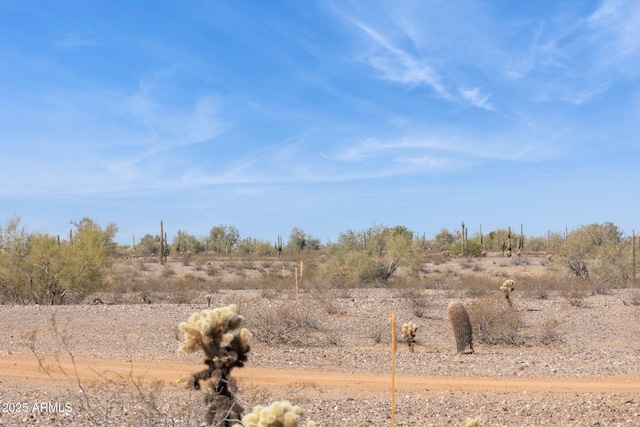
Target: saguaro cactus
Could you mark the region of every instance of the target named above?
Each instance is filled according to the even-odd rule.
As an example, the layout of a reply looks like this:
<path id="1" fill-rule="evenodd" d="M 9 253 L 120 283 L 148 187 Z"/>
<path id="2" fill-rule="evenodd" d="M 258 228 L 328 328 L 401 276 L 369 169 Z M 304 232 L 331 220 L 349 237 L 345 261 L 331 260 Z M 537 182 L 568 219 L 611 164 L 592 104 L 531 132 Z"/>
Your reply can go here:
<path id="1" fill-rule="evenodd" d="M 277 251 L 278 255 L 278 259 L 281 259 L 282 257 L 282 252 L 283 248 L 282 237 L 278 235 L 277 243 L 274 244 L 274 246 Z"/>
<path id="2" fill-rule="evenodd" d="M 523 224 L 521 224 L 520 231 L 520 235 L 518 239 L 518 249 L 520 253 L 524 250 L 524 239 L 523 228 Z"/>
<path id="3" fill-rule="evenodd" d="M 169 251 L 169 247 L 168 247 L 166 234 L 164 231 L 163 222 L 161 219 L 160 224 L 160 262 L 163 266 L 166 262 Z"/>
<path id="4" fill-rule="evenodd" d="M 449 303 L 447 310 L 447 313 L 453 329 L 457 346 L 457 352 L 463 354 L 469 354 L 474 353 L 472 341 L 472 326 L 466 309 L 463 303 L 458 300 L 454 300 Z"/>
<path id="5" fill-rule="evenodd" d="M 466 234 L 466 230 L 464 222 L 464 220 L 461 225 L 461 255 L 464 256 L 466 255 L 466 237 L 465 239 Z"/>

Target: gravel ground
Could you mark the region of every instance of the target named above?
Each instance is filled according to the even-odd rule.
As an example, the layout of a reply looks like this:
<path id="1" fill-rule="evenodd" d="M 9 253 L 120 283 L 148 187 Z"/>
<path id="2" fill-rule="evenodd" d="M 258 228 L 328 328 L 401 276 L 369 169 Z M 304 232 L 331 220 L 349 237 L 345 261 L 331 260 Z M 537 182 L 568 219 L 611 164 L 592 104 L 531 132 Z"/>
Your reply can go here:
<path id="1" fill-rule="evenodd" d="M 466 417 L 478 417 L 483 426 L 640 426 L 640 386 L 623 389 L 599 389 L 589 384 L 640 383 L 640 307 L 629 304 L 632 289 L 620 289 L 605 295 L 587 296 L 578 307 L 556 294 L 546 300 L 512 297 L 523 316 L 522 346 L 476 344 L 474 355 L 456 355 L 454 338 L 446 314 L 446 306 L 456 292 L 435 290 L 412 292 L 399 290 L 359 289 L 351 290 L 302 293 L 297 304 L 293 295 L 255 291 L 222 291 L 212 294 L 212 306 L 236 303 L 256 337 L 247 365 L 253 367 L 306 371 L 343 373 L 346 383 L 335 387 L 298 381 L 246 388 L 240 380 L 237 396 L 245 408 L 285 398 L 301 406 L 319 426 L 390 426 L 390 390 L 348 386 L 349 375 L 357 373 L 388 375 L 390 370 L 390 314 L 395 313 L 399 327 L 409 320 L 418 325 L 416 352 L 410 353 L 404 343 L 399 344 L 395 370 L 398 375 L 451 378 L 451 388 L 431 387 L 427 381 L 422 388 L 396 388 L 396 426 L 464 425 Z M 47 306 L 0 306 L 3 329 L 0 335 L 0 369 L 6 373 L 8 358 L 18 355 L 35 359 L 28 346 L 33 342 L 37 353 L 53 364 L 55 357 L 66 358 L 64 340 L 75 359 L 95 361 L 96 371 L 101 372 L 100 361 L 119 361 L 133 365 L 147 360 L 192 365 L 194 371 L 200 369 L 201 356 L 178 354 L 176 350 L 182 339 L 177 325 L 205 306 L 200 295 L 190 304 L 155 304 Z M 179 389 L 172 383 L 102 381 L 85 384 L 83 394 L 72 381 L 60 382 L 0 375 L 2 408 L 0 425 L 199 425 L 201 395 Z M 557 321 L 557 337 L 549 344 L 541 345 L 538 338 L 549 328 L 549 320 Z M 296 319 L 294 326 L 268 322 L 280 313 Z M 490 379 L 484 386 L 463 387 L 462 379 Z M 523 380 L 521 385 L 505 387 L 501 380 Z M 33 410 L 38 401 L 49 404 L 46 411 Z M 18 403 L 28 406 L 27 412 L 15 410 Z M 36 329 L 35 342 L 27 337 Z M 52 316 L 59 333 L 52 331 Z M 416 299 L 423 310 L 416 310 Z"/>

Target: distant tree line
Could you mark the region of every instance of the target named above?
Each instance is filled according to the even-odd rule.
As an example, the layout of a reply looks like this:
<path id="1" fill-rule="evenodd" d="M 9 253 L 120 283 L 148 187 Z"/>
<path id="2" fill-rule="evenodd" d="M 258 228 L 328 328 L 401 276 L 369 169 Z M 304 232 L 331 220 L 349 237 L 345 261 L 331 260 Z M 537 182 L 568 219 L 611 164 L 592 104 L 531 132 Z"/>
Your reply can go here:
<path id="1" fill-rule="evenodd" d="M 192 254 L 209 253 L 229 256 L 233 254 L 263 256 L 276 256 L 277 250 L 272 242 L 251 237 L 241 238 L 240 233 L 236 227 L 227 225 L 213 226 L 208 235 L 200 237 L 191 234 L 184 230 L 179 230 L 170 244 L 170 251 L 175 254 Z M 319 250 L 321 246 L 320 240 L 308 234 L 299 228 L 294 226 L 289 235 L 289 239 L 283 250 L 291 253 L 315 250 Z M 146 234 L 135 246 L 135 253 L 142 256 L 159 255 L 161 239 L 159 235 Z"/>
<path id="2" fill-rule="evenodd" d="M 484 256 L 487 251 L 501 251 L 506 255 L 516 248 L 519 256 L 523 251 L 545 251 L 557 258 L 570 274 L 581 280 L 598 280 L 604 283 L 628 283 L 634 279 L 636 263 L 632 242 L 615 224 L 608 222 L 602 224 L 590 224 L 565 233 L 548 232 L 546 236 L 524 238 L 524 234 L 513 232 L 510 228 L 494 230 L 486 234 L 479 232 L 469 238 L 464 227 L 453 232 L 443 227 L 431 240 L 400 225 L 389 227 L 377 224 L 361 230 L 348 230 L 339 234 L 338 241 L 322 245 L 317 238 L 294 226 L 282 248 L 285 253 L 294 254 L 323 250 L 323 256 L 316 258 L 313 268 L 319 279 L 331 284 L 356 286 L 360 284 L 372 283 L 384 286 L 393 275 L 416 276 L 423 254 L 446 253 L 450 255 L 473 257 Z M 76 298 L 105 287 L 105 279 L 115 258 L 122 255 L 159 256 L 161 240 L 159 235 L 146 234 L 132 247 L 119 247 L 114 240 L 118 227 L 112 223 L 103 227 L 86 217 L 77 222 L 71 222 L 70 236 L 54 236 L 40 232 L 29 232 L 21 223 L 21 218 L 11 218 L 0 230 L 0 301 L 8 300 L 22 303 L 59 304 L 69 300 L 72 293 Z M 222 256 L 247 256 L 276 257 L 280 249 L 272 242 L 248 237 L 242 238 L 237 228 L 227 225 L 212 226 L 208 235 L 198 238 L 181 229 L 173 238 L 169 248 L 172 255 L 198 254 L 206 253 Z"/>

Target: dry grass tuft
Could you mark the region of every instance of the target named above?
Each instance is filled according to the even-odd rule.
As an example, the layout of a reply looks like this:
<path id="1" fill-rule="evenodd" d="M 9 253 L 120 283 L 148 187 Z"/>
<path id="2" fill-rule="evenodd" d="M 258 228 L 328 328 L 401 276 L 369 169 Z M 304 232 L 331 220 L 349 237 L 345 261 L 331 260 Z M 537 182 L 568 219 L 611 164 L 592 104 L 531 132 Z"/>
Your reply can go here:
<path id="1" fill-rule="evenodd" d="M 327 344 L 328 336 L 322 325 L 315 304 L 302 302 L 298 303 L 292 302 L 271 302 L 271 304 L 261 304 L 252 308 L 251 313 L 247 315 L 247 323 L 257 340 L 269 344 L 291 345 L 295 346 L 316 345 Z"/>
<path id="2" fill-rule="evenodd" d="M 637 288 L 630 291 L 630 298 L 629 300 L 631 305 L 638 306 L 640 306 L 640 289 Z"/>
<path id="3" fill-rule="evenodd" d="M 519 333 L 522 323 L 522 314 L 510 304 L 501 295 L 496 294 L 480 298 L 473 301 L 467 307 L 473 328 L 475 337 L 478 342 L 495 345 L 499 344 L 508 345 L 521 345 L 525 342 L 523 338 Z"/>

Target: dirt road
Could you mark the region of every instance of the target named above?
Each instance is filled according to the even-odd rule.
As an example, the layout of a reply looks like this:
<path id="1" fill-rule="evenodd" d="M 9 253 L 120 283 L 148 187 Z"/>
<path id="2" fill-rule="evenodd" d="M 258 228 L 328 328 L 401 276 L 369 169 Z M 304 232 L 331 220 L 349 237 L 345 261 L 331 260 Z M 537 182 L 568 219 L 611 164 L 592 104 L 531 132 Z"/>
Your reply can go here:
<path id="1" fill-rule="evenodd" d="M 51 377 L 39 367 L 37 359 L 31 354 L 12 354 L 0 356 L 0 378 L 4 381 L 18 380 L 49 381 L 55 379 L 61 381 L 98 381 L 101 377 L 112 379 L 144 376 L 145 379 L 153 379 L 169 382 L 174 381 L 182 376 L 198 370 L 199 366 L 171 363 L 149 362 L 130 362 L 98 360 L 75 359 L 75 365 L 70 358 L 48 359 L 43 362 Z M 623 392 L 640 393 L 640 378 L 628 376 L 617 376 L 598 378 L 572 378 L 564 379 L 516 378 L 502 379 L 475 377 L 450 377 L 397 375 L 395 379 L 396 390 L 454 390 L 477 391 L 531 391 L 554 392 Z M 328 389 L 358 389 L 379 391 L 389 389 L 390 385 L 390 375 L 378 375 L 321 371 L 284 370 L 248 367 L 234 370 L 234 376 L 240 383 L 258 385 L 273 385 L 306 386 Z"/>

